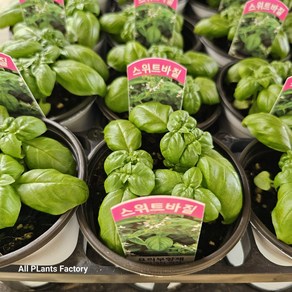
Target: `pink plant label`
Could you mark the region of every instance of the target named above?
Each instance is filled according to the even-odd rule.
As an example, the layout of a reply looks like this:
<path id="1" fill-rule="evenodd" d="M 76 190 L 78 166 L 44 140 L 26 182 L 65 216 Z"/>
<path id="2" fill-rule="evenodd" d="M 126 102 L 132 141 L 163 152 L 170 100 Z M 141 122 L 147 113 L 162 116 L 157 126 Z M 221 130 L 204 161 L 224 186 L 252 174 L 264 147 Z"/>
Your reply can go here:
<path id="1" fill-rule="evenodd" d="M 145 75 L 156 75 L 161 76 L 168 77 L 177 81 L 182 84 L 184 84 L 186 79 L 187 69 L 178 63 L 167 59 L 159 58 L 144 58 L 146 59 L 141 59 L 130 64 L 127 68 L 127 75 L 129 80 Z"/>
<path id="2" fill-rule="evenodd" d="M 127 68 L 129 100 L 129 112 L 136 106 L 145 102 L 155 101 L 172 106 L 173 110 L 178 110 L 182 108 L 184 86 L 186 78 L 187 69 L 181 65 L 168 59 L 160 58 L 145 58 L 136 61 L 128 65 Z"/>
<path id="3" fill-rule="evenodd" d="M 282 21 L 284 21 L 289 12 L 289 8 L 282 2 L 277 0 L 269 0 L 265 1 L 261 0 L 250 0 L 252 1 L 248 1 L 244 7 L 244 9 L 243 14 L 247 14 L 253 12 L 265 12 L 271 14 L 272 14 L 278 18 Z"/>
<path id="4" fill-rule="evenodd" d="M 283 87 L 283 91 L 291 90 L 292 88 L 292 76 L 291 76 L 288 78 L 287 79 Z"/>
<path id="5" fill-rule="evenodd" d="M 170 7 L 175 10 L 177 9 L 178 1 L 179 0 L 134 0 L 134 6 L 137 7 L 142 5 L 151 3 L 152 5 L 153 3 L 165 5 Z"/>
<path id="6" fill-rule="evenodd" d="M 3 101 L 1 101 L 1 105 L 7 108 L 8 112 L 14 116 L 23 115 L 30 115 L 40 117 L 45 117 L 42 111 L 30 90 L 22 76 L 19 70 L 10 56 L 2 53 L 0 53 L 0 77 L 1 79 L 1 74 L 5 74 L 5 78 L 13 81 L 14 86 L 13 88 L 13 92 L 9 93 Z M 10 84 L 8 82 L 6 92 L 9 92 L 10 88 L 9 89 Z M 6 88 L 2 88 L 4 93 Z M 14 96 L 14 91 L 16 93 Z"/>
<path id="7" fill-rule="evenodd" d="M 277 35 L 281 28 L 282 24 L 286 17 L 289 11 L 287 6 L 280 1 L 276 0 L 261 1 L 259 0 L 252 0 L 247 2 L 244 6 L 243 12 L 239 22 L 238 26 L 228 53 L 232 56 L 241 59 L 248 57 L 256 57 L 266 59 L 268 59 L 272 49 L 272 45 L 277 36 Z"/>
<path id="8" fill-rule="evenodd" d="M 162 264 L 190 262 L 194 260 L 198 245 L 203 220 L 205 205 L 200 202 L 186 198 L 173 196 L 166 196 L 155 196 L 141 197 L 121 203 L 111 208 L 112 215 L 116 225 L 118 233 L 125 255 L 135 261 L 154 264 Z"/>
<path id="9" fill-rule="evenodd" d="M 64 0 L 39 0 L 36 2 L 32 0 L 19 0 L 23 13 L 25 23 L 29 26 L 34 27 L 41 27 L 52 26 L 54 29 L 59 30 L 64 33 L 66 32 L 66 17 L 65 13 Z"/>
<path id="10" fill-rule="evenodd" d="M 1 53 L 0 54 L 0 68 L 8 69 L 12 71 L 17 71 L 17 68 L 13 61 L 11 57 L 5 54 Z"/>
<path id="11" fill-rule="evenodd" d="M 203 203 L 190 199 L 181 197 L 169 196 L 150 196 L 148 197 L 141 197 L 121 203 L 115 206 L 111 209 L 113 217 L 116 222 L 123 220 L 127 218 L 135 217 L 140 215 L 159 214 L 174 214 L 178 215 L 194 217 L 202 221 L 204 214 L 204 210 L 205 206 Z"/>

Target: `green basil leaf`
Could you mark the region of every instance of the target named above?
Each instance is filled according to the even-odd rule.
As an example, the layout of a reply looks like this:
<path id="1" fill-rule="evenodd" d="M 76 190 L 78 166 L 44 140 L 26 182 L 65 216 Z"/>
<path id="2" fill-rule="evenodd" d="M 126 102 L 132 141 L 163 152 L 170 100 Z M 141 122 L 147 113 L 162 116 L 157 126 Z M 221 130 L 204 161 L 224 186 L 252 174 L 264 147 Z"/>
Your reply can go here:
<path id="1" fill-rule="evenodd" d="M 175 196 L 187 198 L 194 199 L 195 193 L 195 189 L 194 189 L 191 187 L 187 186 L 183 183 L 178 183 L 180 184 L 175 185 L 171 193 L 172 196 Z"/>
<path id="2" fill-rule="evenodd" d="M 0 138 L 0 148 L 2 151 L 4 153 L 13 157 L 18 158 L 23 158 L 22 147 L 22 142 L 18 140 L 14 134 L 8 134 Z"/>
<path id="3" fill-rule="evenodd" d="M 129 119 L 132 123 L 136 125 L 136 127 L 145 132 L 150 133 L 163 133 L 167 131 L 167 124 L 169 116 L 173 111 L 171 105 L 162 104 L 159 102 L 154 101 L 150 101 L 136 106 L 131 110 L 129 115 Z"/>
<path id="4" fill-rule="evenodd" d="M 56 73 L 56 79 L 58 83 L 68 91 L 76 95 L 81 96 L 88 96 L 95 95 L 104 96 L 106 93 L 106 85 L 104 80 L 99 73 L 98 73 L 92 68 L 80 62 L 73 60 L 59 60 L 53 64 L 52 68 Z"/>
<path id="5" fill-rule="evenodd" d="M 25 156 L 24 159 L 27 166 L 31 169 L 45 169 L 52 168 L 57 170 L 63 173 L 74 175 L 76 174 L 76 162 L 70 150 L 58 141 L 54 139 L 46 137 L 40 137 L 24 142 L 23 143 L 23 151 Z"/>
<path id="6" fill-rule="evenodd" d="M 206 77 L 198 77 L 194 79 L 194 81 L 199 87 L 199 91 L 201 99 L 201 102 L 204 104 L 210 105 L 219 104 L 220 102 L 219 94 L 217 90 L 216 84 L 213 80 Z"/>
<path id="7" fill-rule="evenodd" d="M 282 185 L 292 183 L 292 169 L 285 169 L 277 174 L 274 179 L 274 187 L 277 188 L 281 187 Z"/>
<path id="8" fill-rule="evenodd" d="M 0 154 L 0 176 L 1 176 L 5 174 L 11 176 L 14 180 L 18 178 L 23 172 L 24 170 L 24 166 L 21 164 L 15 159 L 8 155 L 2 154 Z"/>
<path id="9" fill-rule="evenodd" d="M 52 70 L 48 64 L 39 64 L 33 68 L 32 72 L 36 80 L 37 85 L 40 92 L 42 94 L 45 96 L 50 96 L 55 86 L 56 80 L 56 72 Z"/>
<path id="10" fill-rule="evenodd" d="M 119 254 L 123 254 L 123 250 L 120 241 L 119 236 L 117 232 L 115 223 L 112 216 L 111 209 L 114 206 L 120 203 L 128 200 L 138 198 L 128 190 L 120 189 L 108 194 L 103 200 L 99 210 L 98 217 L 98 221 L 100 229 L 100 235 L 103 241 L 109 248 Z"/>
<path id="11" fill-rule="evenodd" d="M 21 207 L 21 203 L 20 198 L 19 196 L 11 186 L 7 185 L 8 186 L 0 186 L 0 229 L 14 226 L 18 218 Z"/>
<path id="12" fill-rule="evenodd" d="M 129 103 L 128 102 L 128 79 L 124 75 L 113 80 L 113 82 L 108 86 L 108 90 L 107 93 L 104 98 L 104 101 L 107 107 L 113 111 L 117 113 L 127 112 Z"/>
<path id="13" fill-rule="evenodd" d="M 209 190 L 204 188 L 198 188 L 197 190 L 196 188 L 194 199 L 199 201 L 205 204 L 204 218 L 204 222 L 208 222 L 213 221 L 217 219 L 221 210 L 221 204 L 216 195 Z"/>
<path id="14" fill-rule="evenodd" d="M 9 114 L 6 108 L 7 107 L 5 107 L 1 105 L 0 106 L 0 125 L 2 125 L 5 120 L 9 117 Z"/>
<path id="15" fill-rule="evenodd" d="M 203 177 L 202 187 L 209 189 L 213 193 L 214 193 L 219 200 L 221 204 L 221 210 L 220 212 L 224 219 L 224 223 L 228 224 L 233 222 L 238 216 L 241 210 L 243 202 L 243 198 L 241 182 L 238 174 L 235 170 L 230 162 L 215 150 L 211 150 L 208 154 L 204 154 L 199 160 L 197 167 L 202 171 Z"/>
<path id="16" fill-rule="evenodd" d="M 127 120 L 118 119 L 110 122 L 105 126 L 104 131 L 104 139 L 107 145 L 112 151 L 119 150 L 125 150 L 130 151 L 137 150 L 141 145 L 142 141 L 142 137 L 141 132 L 134 124 Z"/>
<path id="17" fill-rule="evenodd" d="M 219 66 L 215 60 L 207 54 L 206 53 L 191 51 L 187 51 L 189 52 L 184 53 L 184 58 L 181 62 L 187 69 L 188 74 L 192 75 L 194 77 L 199 77 L 197 76 L 204 77 L 213 78 L 217 74 L 219 70 Z"/>
<path id="18" fill-rule="evenodd" d="M 199 168 L 195 167 L 193 167 L 191 168 L 185 172 L 182 179 L 183 179 L 183 182 L 185 185 L 193 188 L 196 189 L 201 185 L 202 181 L 202 174 Z"/>
<path id="19" fill-rule="evenodd" d="M 275 116 L 268 113 L 255 113 L 257 114 L 252 114 L 245 117 L 242 122 L 242 125 L 248 129 L 252 136 L 253 136 L 259 141 L 268 147 L 281 152 L 285 152 L 292 149 L 292 134 L 290 128 L 280 119 Z"/>
<path id="20" fill-rule="evenodd" d="M 145 58 L 148 56 L 147 50 L 143 45 L 138 42 L 134 41 L 129 41 L 131 42 L 127 42 L 125 46 L 124 58 L 125 62 L 127 65 L 130 64 L 135 61 L 140 59 Z"/>
<path id="21" fill-rule="evenodd" d="M 11 175 L 7 174 L 0 174 L 0 186 L 4 186 L 13 184 L 15 181 L 15 180 Z"/>
<path id="22" fill-rule="evenodd" d="M 145 196 L 149 195 L 152 191 L 155 185 L 155 176 L 153 170 L 141 163 L 137 163 L 137 164 L 133 166 L 131 175 L 128 179 L 128 186 L 130 191 L 135 194 L 139 196 Z"/>
<path id="23" fill-rule="evenodd" d="M 89 195 L 89 190 L 87 184 L 82 180 L 76 177 L 66 174 L 64 174 L 54 169 L 35 169 L 24 173 L 16 182 L 14 186 L 20 197 L 22 202 L 34 209 L 54 215 L 62 214 L 71 209 L 85 202 Z"/>
<path id="24" fill-rule="evenodd" d="M 151 194 L 156 195 L 169 195 L 171 194 L 174 187 L 178 184 L 182 182 L 182 174 L 178 172 L 168 169 L 157 169 L 154 171 L 155 175 L 155 186 L 151 193 Z"/>
<path id="25" fill-rule="evenodd" d="M 126 45 L 117 45 L 110 50 L 107 55 L 107 63 L 110 67 L 119 72 L 126 72 L 127 64 L 124 58 Z"/>
<path id="26" fill-rule="evenodd" d="M 259 174 L 254 177 L 254 184 L 259 188 L 266 191 L 270 190 L 272 185 L 272 181 L 270 177 L 270 173 L 266 171 L 263 171 L 259 173 Z"/>
<path id="27" fill-rule="evenodd" d="M 46 132 L 47 130 L 46 124 L 40 119 L 32 116 L 20 116 L 16 118 L 12 124 L 11 127 L 15 129 L 12 133 L 14 133 L 19 140 L 22 141 L 30 140 L 39 136 Z"/>
<path id="28" fill-rule="evenodd" d="M 292 232 L 291 234 L 292 226 L 292 183 L 288 183 L 281 186 L 278 192 L 278 200 L 276 205 L 272 212 L 272 220 L 275 230 L 277 238 L 287 244 L 292 244 Z"/>
<path id="29" fill-rule="evenodd" d="M 109 71 L 107 65 L 101 57 L 93 50 L 87 47 L 77 44 L 72 44 L 64 47 L 62 51 L 62 55 L 66 57 L 68 59 L 74 60 L 85 64 L 92 68 L 99 73 L 104 80 L 107 80 L 109 76 Z"/>

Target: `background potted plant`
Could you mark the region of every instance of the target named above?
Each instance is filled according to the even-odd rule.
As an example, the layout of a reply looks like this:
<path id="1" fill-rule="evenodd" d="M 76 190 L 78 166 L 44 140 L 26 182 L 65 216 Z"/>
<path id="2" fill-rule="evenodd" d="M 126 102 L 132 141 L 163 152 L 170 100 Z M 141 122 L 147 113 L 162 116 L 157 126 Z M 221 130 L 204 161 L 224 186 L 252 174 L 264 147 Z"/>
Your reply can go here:
<path id="1" fill-rule="evenodd" d="M 185 111 L 172 111 L 170 106 L 159 104 L 155 102 L 146 102 L 145 104 L 136 106 L 131 112 L 129 120 L 113 120 L 104 129 L 104 141 L 98 145 L 90 155 L 90 171 L 88 183 L 91 187 L 89 201 L 78 209 L 78 218 L 82 232 L 90 245 L 107 260 L 117 266 L 136 273 L 148 275 L 166 275 L 192 273 L 208 267 L 224 257 L 232 248 L 243 234 L 248 223 L 249 217 L 249 208 L 248 189 L 245 184 L 245 179 L 232 155 L 218 140 L 214 141 L 215 149 L 211 150 L 212 139 L 209 133 L 196 128 L 196 121 Z M 204 171 L 205 188 L 212 189 L 211 182 L 208 178 L 208 159 L 203 163 L 204 159 L 197 163 L 201 166 L 191 168 L 190 172 L 185 172 L 190 166 L 183 163 L 189 161 L 192 165 L 196 165 L 194 159 L 198 161 L 200 154 L 191 156 L 190 161 L 181 157 L 180 161 L 172 157 L 174 153 L 167 150 L 176 149 L 176 153 L 180 152 L 176 145 L 167 142 L 168 137 L 179 135 L 193 137 L 195 131 L 199 140 L 193 144 L 202 143 L 204 150 L 207 154 L 208 148 L 221 162 L 217 166 L 222 162 L 220 169 L 230 183 L 229 187 L 221 179 L 222 186 L 217 185 L 219 189 L 236 194 L 237 199 L 223 203 L 222 213 L 219 217 L 218 199 L 207 191 L 210 200 L 201 198 L 207 205 L 206 223 L 203 227 L 196 259 L 194 262 L 168 266 L 151 265 L 135 262 L 124 257 L 121 253 L 120 245 L 110 213 L 110 207 L 122 201 L 136 197 L 136 193 L 147 195 L 153 194 L 169 194 L 176 189 L 181 195 L 187 188 L 187 173 Z M 131 168 L 133 172 L 127 176 L 128 180 L 113 183 L 112 179 L 124 167 L 117 161 L 133 163 Z M 150 115 L 140 115 L 143 109 L 148 112 L 153 105 L 159 110 Z M 184 130 L 175 130 L 172 124 L 176 118 Z M 139 173 L 139 167 L 143 167 L 143 179 L 138 178 L 135 174 L 135 168 Z M 194 187 L 199 192 L 201 180 Z M 129 157 L 124 159 L 117 158 L 122 154 Z M 214 177 L 211 173 L 211 164 L 209 176 L 214 182 Z M 113 186 L 120 186 L 120 189 L 112 190 Z M 172 171 L 168 168 L 172 164 Z M 118 176 L 122 179 L 125 175 Z M 211 234 L 215 235 L 211 240 Z M 226 224 L 222 224 L 223 219 Z M 192 135 L 190 131 L 194 131 Z"/>
<path id="2" fill-rule="evenodd" d="M 44 28 L 30 26 L 15 16 L 13 24 L 10 18 L 4 18 L 1 24 L 4 27 L 11 26 L 11 34 L 10 38 L 1 44 L 1 52 L 12 57 L 17 65 L 19 70 L 32 93 L 37 100 L 45 115 L 50 118 L 65 125 L 72 130 L 76 131 L 85 130 L 90 122 L 90 117 L 87 122 L 86 116 L 89 115 L 97 95 L 103 95 L 105 92 L 105 82 L 109 74 L 107 66 L 100 55 L 94 49 L 99 33 L 99 24 L 96 23 L 99 10 L 98 3 L 93 1 L 92 5 L 77 5 L 77 1 L 67 1 L 66 6 L 67 19 L 66 28 L 66 33 L 54 28 L 49 25 Z M 15 8 L 11 8 L 2 13 L 4 14 L 20 13 L 22 9 L 18 6 Z M 91 36 L 83 38 L 84 31 Z"/>
<path id="3" fill-rule="evenodd" d="M 280 93 L 285 81 L 292 73 L 292 65 L 291 61 L 275 61 L 269 62 L 263 59 L 250 57 L 239 61 L 231 62 L 223 67 L 218 74 L 217 83 L 217 87 L 221 98 L 224 111 L 228 123 L 226 126 L 235 137 L 247 138 L 251 138 L 250 132 L 242 125 L 242 120 L 247 116 L 253 113 L 262 112 L 270 113 L 272 107 Z M 287 123 L 286 124 L 291 125 L 291 116 L 285 115 L 280 118 Z"/>
<path id="4" fill-rule="evenodd" d="M 77 138 L 68 130 L 56 123 L 47 119 L 43 120 L 30 116 L 9 117 L 8 113 L 5 108 L 1 106 L 1 173 L 1 226 L 0 233 L 1 241 L 0 266 L 2 267 L 13 264 L 28 264 L 51 265 L 59 263 L 69 257 L 75 248 L 79 232 L 79 228 L 75 216 L 76 206 L 85 202 L 88 196 L 88 188 L 85 182 L 87 176 L 86 159 L 84 152 Z"/>
<path id="5" fill-rule="evenodd" d="M 291 204 L 292 200 L 291 191 L 291 151 L 292 135 L 291 131 L 287 125 L 277 117 L 266 113 L 259 113 L 248 116 L 243 120 L 243 124 L 251 133 L 256 139 L 249 144 L 243 151 L 240 156 L 240 161 L 248 177 L 251 191 L 251 208 L 252 206 L 251 221 L 252 229 L 258 249 L 269 261 L 281 266 L 292 266 L 292 253 L 291 242 L 292 238 L 291 227 L 292 222 L 291 213 Z M 291 282 L 285 283 L 254 283 L 252 284 L 266 290 L 275 291 L 274 289 L 280 289 L 287 288 L 292 286 Z"/>
<path id="6" fill-rule="evenodd" d="M 209 55 L 213 57 L 221 67 L 232 61 L 238 60 L 239 58 L 229 55 L 229 50 L 237 30 L 242 13 L 244 4 L 241 4 L 236 2 L 213 15 L 202 19 L 195 23 L 194 29 L 194 33 L 200 37 L 200 39 Z M 271 60 L 283 60 L 289 58 L 291 39 L 291 12 L 286 19 L 281 29 L 272 43 L 268 56 L 264 58 Z M 254 37 L 256 38 L 263 37 L 262 28 L 261 26 L 257 26 L 253 29 Z M 246 54 L 245 57 L 252 56 L 252 52 L 256 49 L 254 45 Z M 287 5 L 290 10 L 292 5 L 286 1 L 282 1 Z M 251 31 L 252 27 L 248 26 L 247 30 Z M 264 42 L 261 39 L 259 43 Z M 256 44 L 254 40 L 253 44 Z M 245 47 L 248 47 L 247 43 Z M 268 30 L 267 26 L 266 30 Z"/>

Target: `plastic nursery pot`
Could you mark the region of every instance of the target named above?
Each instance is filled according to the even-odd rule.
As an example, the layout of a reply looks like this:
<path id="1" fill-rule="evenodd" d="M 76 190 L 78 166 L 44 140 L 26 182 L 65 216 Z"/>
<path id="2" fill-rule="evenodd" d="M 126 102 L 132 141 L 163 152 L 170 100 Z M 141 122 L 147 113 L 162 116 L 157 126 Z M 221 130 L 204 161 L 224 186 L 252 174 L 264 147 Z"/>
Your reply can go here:
<path id="1" fill-rule="evenodd" d="M 258 247 L 262 254 L 271 261 L 279 265 L 288 266 L 292 266 L 292 246 L 285 243 L 277 239 L 275 233 L 271 217 L 271 212 L 275 206 L 277 201 L 277 194 L 274 190 L 264 191 L 259 194 L 253 182 L 253 177 L 265 169 L 274 176 L 280 171 L 278 164 L 279 159 L 282 153 L 271 149 L 262 144 L 256 140 L 254 140 L 245 147 L 240 156 L 240 162 L 245 171 L 249 181 L 251 192 L 251 205 L 252 209 L 251 216 L 251 222 Z"/>
<path id="2" fill-rule="evenodd" d="M 284 266 L 292 266 L 292 246 L 285 243 L 277 239 L 272 222 L 271 216 L 271 212 L 275 206 L 277 201 L 277 194 L 274 190 L 264 191 L 259 194 L 253 182 L 253 179 L 256 174 L 263 170 L 267 170 L 274 176 L 280 170 L 278 164 L 279 159 L 282 153 L 271 149 L 262 144 L 256 140 L 250 142 L 240 155 L 240 162 L 245 171 L 248 178 L 251 192 L 251 221 L 252 231 L 257 247 L 262 255 L 270 261 L 277 265 Z M 267 291 L 274 291 L 285 288 L 292 287 L 292 282 L 281 282 L 277 283 L 252 283 L 252 285 Z"/>
<path id="3" fill-rule="evenodd" d="M 233 96 L 235 89 L 235 85 L 226 83 L 226 76 L 228 71 L 230 67 L 236 63 L 236 61 L 232 61 L 234 62 L 230 62 L 222 68 L 220 70 L 216 82 L 219 95 L 222 101 L 223 111 L 227 120 L 228 124 L 225 126 L 233 136 L 240 138 L 252 138 L 249 132 L 246 128 L 242 126 L 242 121 L 247 114 L 248 114 L 248 110 L 240 110 L 236 109 L 233 105 L 234 98 Z"/>
<path id="4" fill-rule="evenodd" d="M 74 132 L 84 131 L 92 126 L 92 122 L 94 119 L 94 111 L 93 106 L 96 100 L 96 96 L 77 96 L 70 93 L 60 86 L 56 85 L 51 95 L 47 100 L 51 105 L 51 109 L 47 117 L 51 120 L 61 124 L 66 127 L 70 130 Z"/>
<path id="5" fill-rule="evenodd" d="M 198 128 L 202 129 L 203 130 L 210 130 L 210 132 L 213 127 L 216 127 L 216 122 L 219 118 L 222 112 L 222 108 L 220 104 L 215 104 L 217 105 L 202 105 L 198 113 L 192 116 L 197 120 L 198 124 Z M 96 102 L 100 110 L 105 117 L 105 118 L 109 120 L 109 121 L 119 119 L 127 119 L 128 117 L 128 112 L 120 113 L 116 113 L 107 107 L 105 103 L 103 98 L 97 98 Z"/>
<path id="6" fill-rule="evenodd" d="M 199 37 L 199 38 L 209 56 L 211 56 L 218 64 L 218 65 L 222 67 L 231 62 L 234 61 L 238 60 L 237 58 L 233 57 L 228 54 L 229 48 L 231 44 L 226 38 L 220 38 L 212 40 L 212 41 L 206 38 L 207 37 Z"/>
<path id="7" fill-rule="evenodd" d="M 55 216 L 33 210 L 24 206 L 21 211 L 20 218 L 13 227 L 0 230 L 1 243 L 0 258 L 0 268 L 13 264 L 22 265 L 55 265 L 67 259 L 73 252 L 77 243 L 79 232 L 79 227 L 76 216 L 76 207 L 59 216 Z M 77 163 L 77 177 L 83 180 L 87 180 L 87 159 L 79 141 L 72 132 L 55 122 L 47 119 L 44 119 L 48 129 L 44 135 L 57 140 L 70 149 Z M 4 235 L 8 233 L 10 239 L 22 225 L 23 235 L 19 240 L 14 241 L 14 245 L 8 243 L 6 244 Z M 25 235 L 30 233 L 30 238 Z M 34 227 L 34 229 L 29 228 Z"/>
<path id="8" fill-rule="evenodd" d="M 104 244 L 99 236 L 99 228 L 97 219 L 100 205 L 105 195 L 103 183 L 106 176 L 103 167 L 105 158 L 112 152 L 107 147 L 104 141 L 97 145 L 90 155 L 89 160 L 89 169 L 88 184 L 90 187 L 90 196 L 87 202 L 79 207 L 77 213 L 80 229 L 84 236 L 87 242 L 97 254 L 102 256 L 106 260 L 116 266 L 128 271 L 142 275 L 165 276 L 188 274 L 202 270 L 214 264 L 223 259 L 241 238 L 248 226 L 250 214 L 250 196 L 248 186 L 247 179 L 241 167 L 228 149 L 220 142 L 214 139 L 215 149 L 228 159 L 233 164 L 241 179 L 243 194 L 243 207 L 239 216 L 231 225 L 221 223 L 222 217 L 211 224 L 203 224 L 195 261 L 187 263 L 167 265 L 152 265 L 133 261 L 115 253 Z M 158 148 L 159 148 L 156 137 L 146 135 L 143 141 L 144 149 L 149 149 L 155 161 L 154 165 L 158 161 L 160 156 Z M 145 146 L 146 142 L 148 147 Z"/>
<path id="9" fill-rule="evenodd" d="M 188 4 L 190 7 L 193 13 L 197 19 L 200 19 L 209 17 L 218 12 L 217 11 L 215 8 L 212 8 L 206 4 L 206 1 L 199 0 L 197 1 L 189 1 Z"/>
<path id="10" fill-rule="evenodd" d="M 205 37 L 201 36 L 199 38 L 209 56 L 210 56 L 222 67 L 226 65 L 231 62 L 239 60 L 243 58 L 237 58 L 232 56 L 228 54 L 230 46 L 231 46 L 231 41 L 228 41 L 226 37 L 224 38 L 218 38 L 211 40 Z M 285 58 L 282 60 L 287 60 L 290 58 L 290 54 Z"/>

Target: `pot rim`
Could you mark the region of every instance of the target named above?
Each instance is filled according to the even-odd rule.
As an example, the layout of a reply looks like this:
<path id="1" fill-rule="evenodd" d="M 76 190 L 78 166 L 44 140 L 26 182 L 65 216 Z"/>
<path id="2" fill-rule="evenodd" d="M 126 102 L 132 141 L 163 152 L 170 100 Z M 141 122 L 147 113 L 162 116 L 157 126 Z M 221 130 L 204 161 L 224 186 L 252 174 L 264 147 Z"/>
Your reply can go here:
<path id="1" fill-rule="evenodd" d="M 91 104 L 96 100 L 97 96 L 84 96 L 86 97 L 80 96 L 80 98 L 81 102 L 78 105 L 62 114 L 53 116 L 48 116 L 48 120 L 49 119 L 56 122 L 62 122 L 74 116 Z"/>
<path id="2" fill-rule="evenodd" d="M 292 258 L 292 247 L 277 239 L 276 235 L 269 230 L 257 216 L 253 210 L 251 210 L 251 224 L 255 230 L 271 243 L 272 243 L 277 250 L 289 257 Z M 245 166 L 243 162 L 249 154 L 253 148 L 258 147 L 262 147 L 267 153 L 270 152 L 277 151 L 267 147 L 267 146 L 261 143 L 257 140 L 253 140 L 246 146 L 240 155 L 239 160 L 243 167 Z"/>
<path id="3" fill-rule="evenodd" d="M 249 223 L 250 215 L 250 198 L 248 181 L 242 168 L 232 153 L 224 144 L 214 137 L 214 142 L 229 156 L 229 160 L 236 168 L 241 179 L 243 195 L 243 205 L 241 213 L 234 226 L 235 231 L 222 245 L 218 250 L 203 258 L 193 262 L 167 266 L 157 266 L 149 264 L 144 264 L 132 261 L 124 257 L 117 254 L 111 250 L 97 238 L 96 234 L 92 231 L 87 220 L 88 213 L 86 210 L 86 203 L 78 207 L 77 212 L 77 217 L 81 231 L 88 242 L 96 252 L 109 262 L 116 266 L 128 271 L 143 275 L 166 276 L 187 274 L 194 273 L 209 267 L 224 258 L 226 255 L 235 245 L 241 238 L 246 230 Z M 106 144 L 103 139 L 95 148 L 91 153 L 89 157 L 90 161 Z"/>
<path id="4" fill-rule="evenodd" d="M 189 4 L 193 7 L 197 7 L 203 10 L 206 10 L 213 13 L 217 13 L 219 11 L 205 4 L 194 1 L 189 1 Z"/>
<path id="5" fill-rule="evenodd" d="M 17 261 L 26 257 L 37 251 L 44 246 L 62 231 L 76 211 L 77 206 L 61 215 L 51 227 L 38 237 L 26 245 L 14 251 L 7 254 L 1 255 L 0 253 L 0 266 L 1 268 L 5 266 L 10 265 Z M 71 149 L 72 153 L 77 161 L 78 165 L 78 178 L 86 180 L 87 174 L 87 162 L 85 154 L 79 141 L 72 132 L 57 123 L 46 118 L 42 119 L 46 124 L 48 129 L 52 134 L 56 134 L 65 139 Z"/>
<path id="6" fill-rule="evenodd" d="M 235 60 L 230 62 L 224 66 L 219 70 L 219 74 L 218 74 L 216 82 L 218 91 L 224 106 L 241 122 L 244 118 L 244 117 L 240 112 L 239 110 L 235 109 L 231 102 L 228 100 L 226 92 L 224 86 L 224 79 L 230 67 L 238 62 L 240 60 Z"/>

